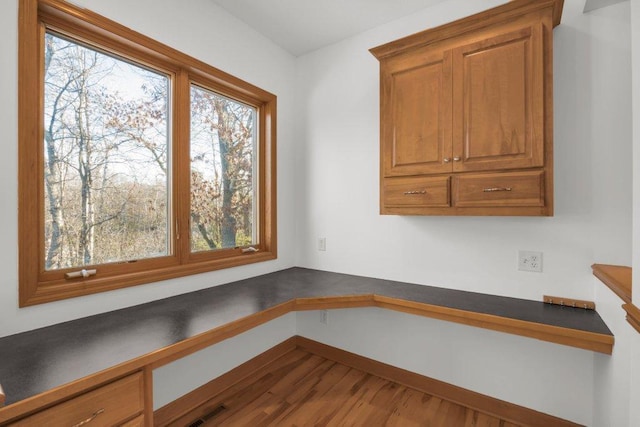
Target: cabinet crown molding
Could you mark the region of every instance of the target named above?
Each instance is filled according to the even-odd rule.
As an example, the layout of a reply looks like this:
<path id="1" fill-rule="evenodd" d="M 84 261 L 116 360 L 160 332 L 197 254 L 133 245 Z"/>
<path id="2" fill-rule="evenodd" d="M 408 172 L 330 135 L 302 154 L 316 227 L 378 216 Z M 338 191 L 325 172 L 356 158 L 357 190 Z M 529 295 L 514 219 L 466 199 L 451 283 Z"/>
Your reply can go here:
<path id="1" fill-rule="evenodd" d="M 493 25 L 523 14 L 546 9 L 553 8 L 553 27 L 558 26 L 561 22 L 564 0 L 513 0 L 505 4 L 450 23 L 445 24 L 410 35 L 399 40 L 384 44 L 369 50 L 378 60 L 401 53 L 406 50 L 434 43 Z"/>

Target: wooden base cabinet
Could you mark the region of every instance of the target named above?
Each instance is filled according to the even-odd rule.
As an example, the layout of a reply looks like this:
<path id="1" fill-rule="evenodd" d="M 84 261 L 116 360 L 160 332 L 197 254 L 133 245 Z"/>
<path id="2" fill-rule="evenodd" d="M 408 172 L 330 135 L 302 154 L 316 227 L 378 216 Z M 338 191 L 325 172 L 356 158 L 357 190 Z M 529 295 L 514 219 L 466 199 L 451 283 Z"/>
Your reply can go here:
<path id="1" fill-rule="evenodd" d="M 129 427 L 144 426 L 144 381 L 142 372 L 138 372 L 70 399 L 10 424 L 11 427 L 60 426 L 78 427 L 83 426 L 124 426 Z"/>
<path id="2" fill-rule="evenodd" d="M 446 215 L 525 215 L 548 216 L 553 215 L 553 151 L 552 46 L 553 28 L 560 18 L 563 0 L 516 0 L 485 12 L 372 49 L 372 53 L 380 60 L 381 90 L 381 186 L 381 214 Z"/>

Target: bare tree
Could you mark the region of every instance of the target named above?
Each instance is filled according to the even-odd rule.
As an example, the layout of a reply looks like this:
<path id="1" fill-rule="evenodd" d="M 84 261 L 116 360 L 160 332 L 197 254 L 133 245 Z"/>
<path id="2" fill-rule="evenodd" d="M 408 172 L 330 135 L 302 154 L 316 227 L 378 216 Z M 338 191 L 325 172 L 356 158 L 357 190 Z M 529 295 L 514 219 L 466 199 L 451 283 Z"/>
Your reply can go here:
<path id="1" fill-rule="evenodd" d="M 45 123 L 44 150 L 46 269 L 54 269 L 135 259 L 166 254 L 168 250 L 168 189 L 169 171 L 168 116 L 169 78 L 61 37 L 48 33 L 46 37 L 45 62 Z M 255 108 L 193 86 L 191 96 L 192 125 L 191 134 L 191 194 L 192 250 L 207 250 L 251 244 L 255 236 L 253 220 L 254 204 Z"/>
<path id="2" fill-rule="evenodd" d="M 123 80 L 118 81 L 114 76 L 125 74 L 130 77 L 135 71 L 128 69 L 124 71 L 115 68 L 133 66 L 107 55 L 51 34 L 47 34 L 45 56 L 45 145 L 46 237 L 46 268 L 50 269 L 114 261 L 166 251 L 166 185 L 157 184 L 166 181 L 166 102 L 149 100 L 148 93 L 125 99 L 117 92 Z M 153 144 L 161 146 L 163 137 L 165 141 L 164 158 L 148 159 L 146 146 Z M 158 187 L 164 198 L 164 214 L 160 215 L 138 205 L 149 206 L 158 198 Z M 153 226 L 135 227 L 122 227 L 124 217 L 131 217 L 134 211 L 137 221 L 157 223 Z M 134 238 L 142 236 L 140 229 L 147 230 L 157 238 L 147 239 L 150 245 L 134 245 Z M 155 181 L 149 178 L 148 171 L 155 171 L 158 176 Z M 158 226 L 157 220 L 163 218 L 165 226 Z M 149 108 L 149 104 L 156 104 L 154 112 Z M 140 92 L 140 87 L 130 89 Z M 151 130 L 154 126 L 162 131 Z M 131 251 L 137 246 L 139 252 Z"/>
<path id="3" fill-rule="evenodd" d="M 208 179 L 203 173 L 192 173 L 192 215 L 193 228 L 197 230 L 210 249 L 235 247 L 239 244 L 248 244 L 252 241 L 253 186 L 254 118 L 255 112 L 253 108 L 202 89 L 194 88 L 192 94 L 192 164 L 196 165 L 200 163 L 208 167 L 211 172 Z M 208 180 L 211 191 L 208 200 L 202 190 L 203 182 Z M 216 239 L 211 239 L 212 235 L 220 236 Z"/>

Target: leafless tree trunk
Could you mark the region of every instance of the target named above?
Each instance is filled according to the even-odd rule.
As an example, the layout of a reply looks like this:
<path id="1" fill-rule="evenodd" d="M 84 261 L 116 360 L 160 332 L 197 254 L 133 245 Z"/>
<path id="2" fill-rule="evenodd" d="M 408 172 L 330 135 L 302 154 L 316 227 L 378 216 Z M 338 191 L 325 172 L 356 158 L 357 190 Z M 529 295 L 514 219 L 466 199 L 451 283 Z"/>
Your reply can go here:
<path id="1" fill-rule="evenodd" d="M 218 121 L 218 143 L 220 155 L 222 184 L 222 220 L 220 224 L 221 230 L 222 247 L 228 248 L 236 246 L 237 223 L 233 213 L 233 198 L 236 191 L 235 186 L 235 177 L 232 173 L 230 165 L 231 161 L 233 141 L 232 130 L 229 122 L 230 120 L 227 104 L 223 99 L 216 99 L 215 105 Z"/>
<path id="2" fill-rule="evenodd" d="M 93 207 L 93 200 L 92 187 L 93 183 L 91 153 L 92 155 L 92 145 L 91 134 L 89 130 L 89 120 L 86 69 L 80 78 L 78 85 L 79 104 L 76 113 L 76 120 L 79 132 L 77 137 L 78 155 L 78 168 L 81 186 L 81 227 L 78 252 L 81 254 L 83 264 L 89 264 L 93 261 L 94 245 L 95 241 L 93 225 L 95 221 L 95 213 Z"/>

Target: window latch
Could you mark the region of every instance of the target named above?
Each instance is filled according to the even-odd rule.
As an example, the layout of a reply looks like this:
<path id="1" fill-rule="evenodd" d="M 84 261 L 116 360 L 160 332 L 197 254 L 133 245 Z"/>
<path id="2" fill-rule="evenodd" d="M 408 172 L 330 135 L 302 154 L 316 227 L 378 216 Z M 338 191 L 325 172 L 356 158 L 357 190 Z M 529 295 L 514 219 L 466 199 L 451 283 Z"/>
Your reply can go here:
<path id="1" fill-rule="evenodd" d="M 72 272 L 66 273 L 65 276 L 66 279 L 83 278 L 87 278 L 91 276 L 96 275 L 97 271 L 96 269 L 92 269 L 88 270 L 86 269 L 81 269 L 83 270 Z"/>
<path id="2" fill-rule="evenodd" d="M 244 248 L 241 250 L 243 254 L 247 254 L 254 253 L 259 251 L 260 250 L 252 246 L 250 246 L 245 248 Z"/>

